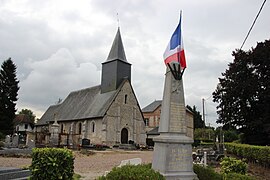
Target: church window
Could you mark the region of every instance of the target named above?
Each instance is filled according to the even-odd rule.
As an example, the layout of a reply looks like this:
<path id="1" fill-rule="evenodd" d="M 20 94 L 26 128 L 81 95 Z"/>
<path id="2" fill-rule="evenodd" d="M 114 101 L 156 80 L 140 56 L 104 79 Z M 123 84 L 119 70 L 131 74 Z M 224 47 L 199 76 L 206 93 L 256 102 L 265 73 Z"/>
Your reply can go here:
<path id="1" fill-rule="evenodd" d="M 62 124 L 61 123 L 61 128 L 60 132 L 63 133 L 64 129 L 64 125 Z"/>
<path id="2" fill-rule="evenodd" d="M 149 118 L 145 118 L 145 125 L 148 126 L 149 126 Z"/>
<path id="3" fill-rule="evenodd" d="M 25 129 L 28 129 L 28 124 L 25 124 Z"/>
<path id="4" fill-rule="evenodd" d="M 92 122 L 92 131 L 94 134 L 95 130 L 95 122 Z"/>
<path id="5" fill-rule="evenodd" d="M 127 104 L 127 95 L 125 95 L 125 98 L 124 103 Z"/>
<path id="6" fill-rule="evenodd" d="M 78 128 L 78 134 L 81 134 L 82 132 L 82 123 L 79 123 Z"/>

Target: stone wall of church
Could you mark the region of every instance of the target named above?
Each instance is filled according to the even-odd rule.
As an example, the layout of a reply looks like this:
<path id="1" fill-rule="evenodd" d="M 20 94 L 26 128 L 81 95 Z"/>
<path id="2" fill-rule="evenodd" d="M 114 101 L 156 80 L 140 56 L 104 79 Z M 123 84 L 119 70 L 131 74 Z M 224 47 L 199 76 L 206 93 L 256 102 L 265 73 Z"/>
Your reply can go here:
<path id="1" fill-rule="evenodd" d="M 90 143 L 96 144 L 100 144 L 104 143 L 105 139 L 104 132 L 104 128 L 101 117 L 97 119 L 95 119 L 87 120 L 86 131 L 86 138 L 89 139 L 90 139 Z"/>
<path id="2" fill-rule="evenodd" d="M 138 106 L 136 98 L 132 90 L 130 83 L 126 81 L 115 100 L 112 104 L 105 117 L 104 118 L 104 124 L 106 124 L 106 134 L 107 144 L 117 144 L 121 143 L 121 132 L 125 127 L 128 131 L 128 141 L 130 140 L 140 144 L 145 144 L 145 127 L 142 115 L 140 111 L 140 107 Z"/>
<path id="3" fill-rule="evenodd" d="M 103 143 L 111 146 L 112 145 L 123 143 L 127 143 L 129 141 L 133 141 L 138 144 L 145 144 L 146 138 L 145 130 L 145 126 L 142 114 L 134 93 L 130 84 L 129 81 L 125 81 L 118 94 L 114 101 L 112 103 L 104 118 L 91 119 L 75 121 L 70 121 L 58 122 L 58 131 L 60 135 L 60 145 L 66 146 L 67 144 L 71 145 L 75 148 L 82 143 L 82 139 L 86 138 L 90 139 L 90 143 L 97 144 L 101 144 Z M 127 131 L 126 141 L 121 143 L 121 132 L 123 129 Z M 49 140 L 40 137 L 42 143 L 46 144 L 50 143 Z M 37 127 L 37 132 L 41 132 L 43 127 Z M 47 129 L 51 132 L 50 124 Z"/>

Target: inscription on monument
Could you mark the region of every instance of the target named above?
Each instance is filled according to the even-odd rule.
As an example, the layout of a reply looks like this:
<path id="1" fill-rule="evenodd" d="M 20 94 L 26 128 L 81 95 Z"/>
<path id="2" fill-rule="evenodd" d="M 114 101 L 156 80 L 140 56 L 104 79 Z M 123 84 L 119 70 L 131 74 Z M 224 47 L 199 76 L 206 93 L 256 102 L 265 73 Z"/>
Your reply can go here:
<path id="1" fill-rule="evenodd" d="M 169 148 L 169 154 L 168 169 L 170 171 L 179 171 L 180 169 L 185 171 L 191 170 L 188 168 L 193 166 L 189 164 L 191 156 L 188 147 L 185 147 L 185 145 L 181 146 L 174 146 Z"/>
<path id="2" fill-rule="evenodd" d="M 186 133 L 185 116 L 185 111 L 181 110 L 183 109 L 186 110 L 184 109 L 182 104 L 171 102 L 171 113 L 170 126 L 169 128 L 171 132 Z"/>

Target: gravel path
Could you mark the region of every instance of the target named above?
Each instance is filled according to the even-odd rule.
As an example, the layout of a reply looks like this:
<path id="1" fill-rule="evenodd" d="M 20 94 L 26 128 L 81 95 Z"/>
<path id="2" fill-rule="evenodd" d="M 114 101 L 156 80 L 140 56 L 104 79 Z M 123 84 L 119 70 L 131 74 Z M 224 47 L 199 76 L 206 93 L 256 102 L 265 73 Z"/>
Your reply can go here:
<path id="1" fill-rule="evenodd" d="M 103 175 L 105 171 L 109 171 L 114 167 L 119 165 L 122 160 L 134 158 L 141 158 L 144 164 L 145 163 L 150 163 L 152 160 L 153 151 L 135 151 L 113 150 L 108 150 L 106 151 L 95 151 L 94 154 L 89 155 L 85 155 L 78 152 L 74 152 L 75 156 L 74 171 L 78 174 L 82 175 L 83 176 L 82 180 L 89 180 L 94 179 L 99 176 Z M 18 167 L 20 168 L 28 166 L 31 164 L 31 158 L 18 158 L 4 157 L 0 157 L 0 167 Z"/>

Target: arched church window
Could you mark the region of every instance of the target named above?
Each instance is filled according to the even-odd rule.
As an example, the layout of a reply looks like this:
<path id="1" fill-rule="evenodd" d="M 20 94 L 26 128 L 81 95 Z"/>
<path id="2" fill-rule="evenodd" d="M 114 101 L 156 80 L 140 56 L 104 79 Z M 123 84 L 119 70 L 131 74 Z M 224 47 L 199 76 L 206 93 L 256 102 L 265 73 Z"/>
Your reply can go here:
<path id="1" fill-rule="evenodd" d="M 124 103 L 127 104 L 127 93 L 125 96 Z"/>
<path id="2" fill-rule="evenodd" d="M 92 131 L 94 134 L 95 130 L 95 122 L 92 122 Z"/>
<path id="3" fill-rule="evenodd" d="M 82 132 L 82 123 L 79 123 L 78 128 L 78 134 L 81 134 Z"/>
<path id="4" fill-rule="evenodd" d="M 61 128 L 60 132 L 63 133 L 64 131 L 64 126 L 65 125 L 61 124 Z"/>

